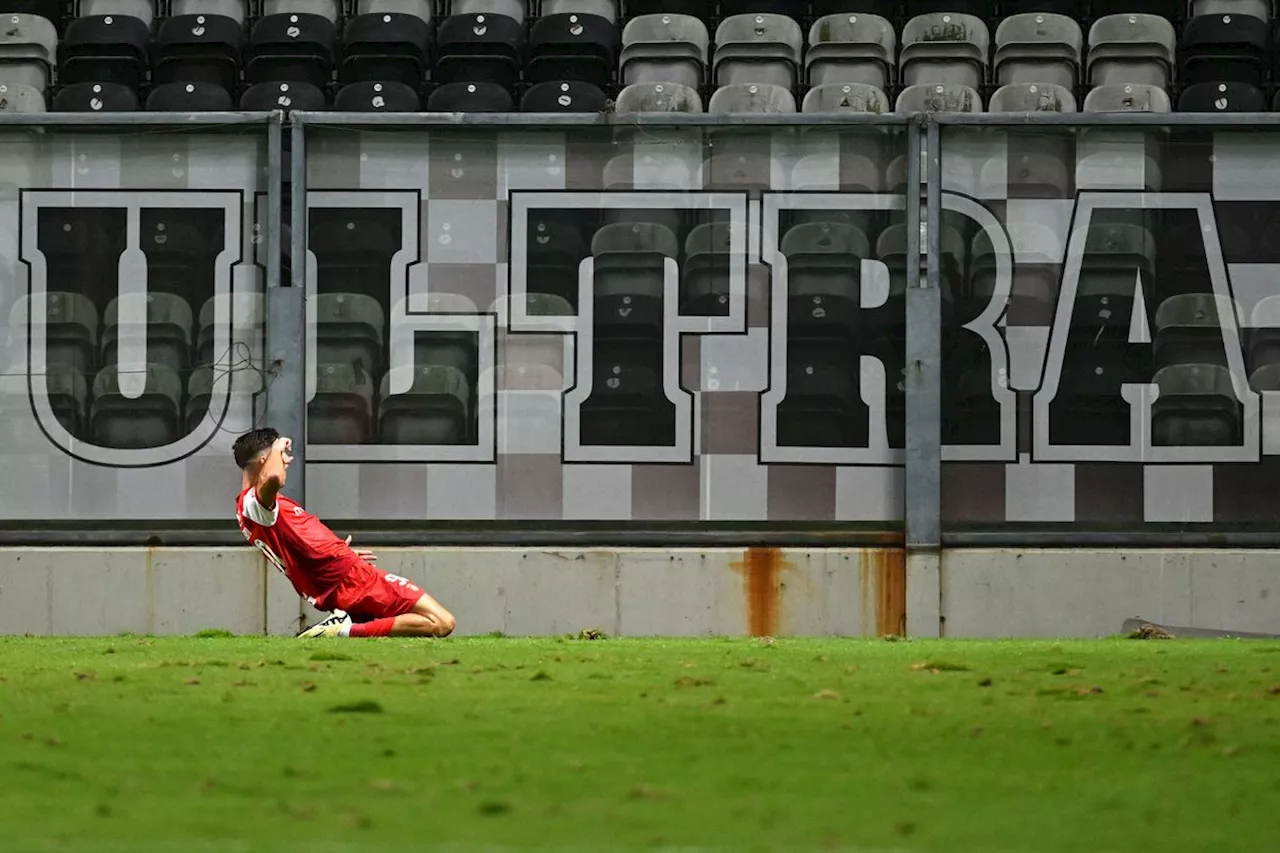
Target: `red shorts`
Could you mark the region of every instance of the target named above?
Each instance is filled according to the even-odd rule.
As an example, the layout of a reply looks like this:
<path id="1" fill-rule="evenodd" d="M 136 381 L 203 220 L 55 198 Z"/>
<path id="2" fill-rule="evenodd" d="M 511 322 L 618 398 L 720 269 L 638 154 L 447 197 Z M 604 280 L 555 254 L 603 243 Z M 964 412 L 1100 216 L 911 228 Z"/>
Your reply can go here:
<path id="1" fill-rule="evenodd" d="M 323 610 L 340 609 L 346 611 L 355 622 L 364 622 L 379 618 L 392 617 L 411 612 L 424 594 L 421 588 L 402 577 L 388 573 L 368 564 L 364 564 L 316 605 Z"/>

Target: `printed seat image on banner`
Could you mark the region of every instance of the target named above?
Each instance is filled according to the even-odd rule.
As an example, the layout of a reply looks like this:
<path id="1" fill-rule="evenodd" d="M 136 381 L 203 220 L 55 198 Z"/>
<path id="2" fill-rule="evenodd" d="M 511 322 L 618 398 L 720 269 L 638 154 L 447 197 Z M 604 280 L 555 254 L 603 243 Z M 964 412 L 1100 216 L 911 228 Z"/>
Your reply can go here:
<path id="1" fill-rule="evenodd" d="M 90 410 L 90 432 L 93 441 L 106 446 L 125 449 L 157 447 L 172 443 L 178 437 L 182 418 L 183 381 L 178 371 L 165 364 L 148 363 L 144 365 L 125 368 L 109 363 L 97 375 L 93 382 Z M 145 379 L 145 392 L 135 398 L 125 394 L 120 382 L 127 371 Z"/>
<path id="2" fill-rule="evenodd" d="M 373 433 L 373 410 L 374 386 L 371 373 L 358 363 L 339 364 L 321 363 L 316 366 L 316 391 L 308 407 L 307 419 L 308 441 L 317 444 L 359 444 L 368 441 Z"/>
<path id="3" fill-rule="evenodd" d="M 392 368 L 383 378 L 380 385 L 378 409 L 378 431 L 381 441 L 398 444 L 459 444 L 468 442 L 472 391 L 463 372 L 453 367 L 437 364 L 415 366 L 407 377 L 402 378 L 397 375 L 397 368 Z M 395 390 L 397 380 L 409 385 L 407 390 Z"/>

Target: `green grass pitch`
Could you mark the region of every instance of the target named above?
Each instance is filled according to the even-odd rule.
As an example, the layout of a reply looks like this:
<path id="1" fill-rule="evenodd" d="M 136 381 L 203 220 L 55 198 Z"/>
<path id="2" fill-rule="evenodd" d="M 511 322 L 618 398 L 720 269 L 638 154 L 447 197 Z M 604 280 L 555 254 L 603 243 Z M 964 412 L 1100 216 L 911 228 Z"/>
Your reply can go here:
<path id="1" fill-rule="evenodd" d="M 1236 641 L 991 642 L 842 640 L 461 639 L 441 642 L 124 637 L 96 639 L 0 639 L 0 851 L 236 851 L 628 851 L 1136 851 L 1271 851 L 1280 841 L 1280 644 Z"/>

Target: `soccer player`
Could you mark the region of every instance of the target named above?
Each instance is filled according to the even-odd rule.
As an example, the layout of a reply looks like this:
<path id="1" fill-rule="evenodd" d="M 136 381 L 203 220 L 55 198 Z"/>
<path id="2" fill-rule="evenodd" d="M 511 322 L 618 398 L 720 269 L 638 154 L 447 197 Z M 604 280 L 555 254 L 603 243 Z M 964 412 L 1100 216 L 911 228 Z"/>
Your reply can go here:
<path id="1" fill-rule="evenodd" d="M 281 494 L 292 457 L 292 440 L 267 427 L 242 434 L 233 444 L 234 459 L 243 473 L 242 488 L 236 503 L 236 517 L 244 535 L 272 565 L 286 575 L 297 592 L 317 608 L 332 615 L 301 633 L 299 637 L 448 636 L 455 627 L 455 618 L 431 596 L 404 578 L 387 573 L 369 564 L 375 558 L 371 551 L 351 549 L 349 537 L 344 541 L 294 501 Z"/>

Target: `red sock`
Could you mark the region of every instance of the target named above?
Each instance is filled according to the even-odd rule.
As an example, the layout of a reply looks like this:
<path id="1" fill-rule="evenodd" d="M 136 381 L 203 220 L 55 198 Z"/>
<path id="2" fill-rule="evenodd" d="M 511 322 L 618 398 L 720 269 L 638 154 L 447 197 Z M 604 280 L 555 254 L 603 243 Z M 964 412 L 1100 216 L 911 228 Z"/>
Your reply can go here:
<path id="1" fill-rule="evenodd" d="M 353 638 L 362 637 L 369 637 L 390 636 L 396 617 L 384 617 L 367 622 L 351 624 L 349 636 Z"/>

